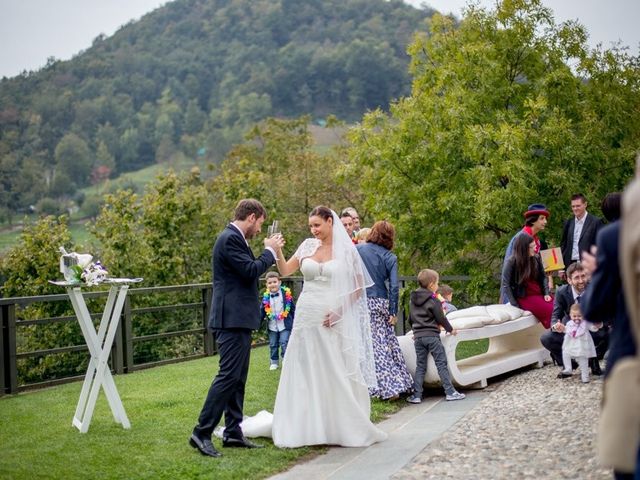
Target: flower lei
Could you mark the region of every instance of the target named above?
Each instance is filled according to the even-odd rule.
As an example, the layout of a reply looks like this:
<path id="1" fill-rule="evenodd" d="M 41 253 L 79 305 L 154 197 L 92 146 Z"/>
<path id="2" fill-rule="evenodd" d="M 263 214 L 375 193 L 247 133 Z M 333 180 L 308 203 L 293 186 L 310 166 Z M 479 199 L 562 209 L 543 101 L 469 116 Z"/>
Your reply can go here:
<path id="1" fill-rule="evenodd" d="M 432 296 L 436 301 L 440 302 L 444 312 L 446 314 L 448 309 L 447 308 L 446 304 L 446 300 L 441 294 L 437 293 L 433 293 Z"/>
<path id="2" fill-rule="evenodd" d="M 264 308 L 266 314 L 269 319 L 278 321 L 284 320 L 289 315 L 292 305 L 293 301 L 293 297 L 291 291 L 288 287 L 280 287 L 284 292 L 284 307 L 282 311 L 278 314 L 277 319 L 272 310 L 270 302 L 270 291 L 266 289 L 263 295 L 262 301 Z"/>

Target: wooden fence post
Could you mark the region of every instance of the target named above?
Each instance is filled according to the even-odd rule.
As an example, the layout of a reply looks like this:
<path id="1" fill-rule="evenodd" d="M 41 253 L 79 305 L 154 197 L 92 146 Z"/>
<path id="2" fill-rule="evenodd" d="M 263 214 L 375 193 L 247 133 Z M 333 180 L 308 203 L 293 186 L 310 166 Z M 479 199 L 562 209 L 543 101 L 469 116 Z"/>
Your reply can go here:
<path id="1" fill-rule="evenodd" d="M 121 325 L 123 356 L 123 370 L 125 373 L 129 373 L 133 371 L 134 364 L 133 351 L 132 313 L 131 301 L 128 295 L 125 300 L 122 317 Z"/>
<path id="2" fill-rule="evenodd" d="M 202 289 L 203 312 L 203 319 L 202 319 L 204 331 L 203 339 L 204 343 L 204 354 L 207 356 L 213 356 L 216 352 L 215 344 L 212 332 L 208 328 L 208 322 L 211 309 L 212 297 L 212 286 L 207 286 Z"/>
<path id="3" fill-rule="evenodd" d="M 16 338 L 16 304 L 8 304 L 1 307 L 0 312 L 1 316 L 0 321 L 2 333 L 0 333 L 1 346 L 2 350 L 0 369 L 1 387 L 0 394 L 5 393 L 17 393 L 18 387 L 16 353 L 17 355 Z"/>
<path id="4" fill-rule="evenodd" d="M 2 306 L 0 310 L 0 396 L 4 395 L 7 382 L 5 379 L 6 378 L 5 365 L 5 350 L 6 352 L 5 343 L 5 307 L 7 306 Z"/>

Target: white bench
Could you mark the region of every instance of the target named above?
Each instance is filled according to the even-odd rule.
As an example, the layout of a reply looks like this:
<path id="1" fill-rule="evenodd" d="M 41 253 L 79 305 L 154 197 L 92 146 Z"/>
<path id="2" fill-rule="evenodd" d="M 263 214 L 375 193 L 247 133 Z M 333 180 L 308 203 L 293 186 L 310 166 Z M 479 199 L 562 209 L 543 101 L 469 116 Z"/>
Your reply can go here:
<path id="1" fill-rule="evenodd" d="M 487 386 L 487 379 L 513 370 L 532 365 L 540 367 L 550 359 L 549 352 L 540 344 L 540 335 L 546 330 L 530 312 L 506 305 L 484 307 L 475 307 L 450 313 L 452 327 L 459 328 L 457 336 L 440 334 L 445 350 L 452 382 L 459 386 L 483 388 Z M 486 353 L 456 361 L 455 353 L 459 342 L 489 338 L 489 347 Z M 415 376 L 416 358 L 412 335 L 398 336 L 398 339 L 408 368 L 412 376 Z M 440 380 L 433 358 L 429 354 L 424 384 L 430 385 L 439 384 Z M 497 322 L 496 317 L 505 316 L 508 311 L 512 319 Z M 493 316 L 480 314 L 480 308 L 486 308 Z"/>

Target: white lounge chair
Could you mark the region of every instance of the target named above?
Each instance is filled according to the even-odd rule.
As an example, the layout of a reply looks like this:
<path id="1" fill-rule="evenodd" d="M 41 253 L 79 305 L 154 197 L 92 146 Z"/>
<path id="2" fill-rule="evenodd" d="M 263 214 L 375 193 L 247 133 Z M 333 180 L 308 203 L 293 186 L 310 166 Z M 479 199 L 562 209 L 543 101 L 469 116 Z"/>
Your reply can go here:
<path id="1" fill-rule="evenodd" d="M 459 329 L 456 336 L 441 334 L 453 383 L 459 386 L 484 388 L 488 385 L 486 379 L 530 365 L 542 367 L 545 361 L 550 360 L 549 353 L 540 343 L 540 335 L 546 330 L 530 312 L 507 305 L 488 305 L 459 310 L 451 313 L 447 317 L 454 328 Z M 489 338 L 489 347 L 486 353 L 457 361 L 455 357 L 456 349 L 460 341 L 484 339 Z M 416 367 L 416 358 L 412 333 L 398 337 L 409 372 L 414 376 Z M 425 380 L 426 385 L 440 384 L 440 380 L 432 356 L 429 355 Z"/>

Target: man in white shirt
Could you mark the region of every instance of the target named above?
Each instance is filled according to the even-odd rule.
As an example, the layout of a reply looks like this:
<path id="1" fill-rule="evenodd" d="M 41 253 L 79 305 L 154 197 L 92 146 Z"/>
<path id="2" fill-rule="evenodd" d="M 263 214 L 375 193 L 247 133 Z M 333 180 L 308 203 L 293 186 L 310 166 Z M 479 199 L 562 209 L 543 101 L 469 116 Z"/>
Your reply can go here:
<path id="1" fill-rule="evenodd" d="M 561 249 L 565 268 L 571 264 L 581 260 L 582 252 L 589 251 L 591 246 L 595 244 L 596 234 L 603 225 L 602 220 L 587 212 L 587 208 L 588 204 L 586 198 L 583 194 L 579 193 L 571 196 L 571 206 L 574 216 L 564 223 L 561 244 Z"/>

